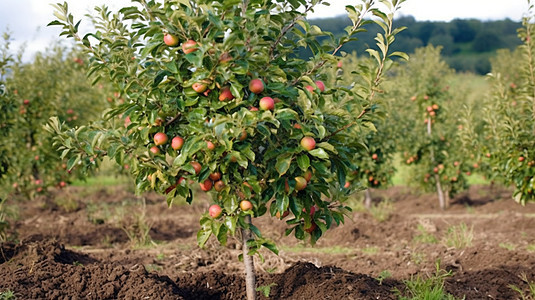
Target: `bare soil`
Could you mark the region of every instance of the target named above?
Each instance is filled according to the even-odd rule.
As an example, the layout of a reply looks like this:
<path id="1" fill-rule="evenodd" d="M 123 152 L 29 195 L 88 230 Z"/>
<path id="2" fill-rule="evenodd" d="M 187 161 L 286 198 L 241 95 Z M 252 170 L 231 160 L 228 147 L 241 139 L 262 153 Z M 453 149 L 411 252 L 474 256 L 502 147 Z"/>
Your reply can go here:
<path id="1" fill-rule="evenodd" d="M 346 223 L 326 233 L 314 247 L 284 236 L 285 222 L 268 216 L 255 220 L 256 225 L 279 245 L 280 253 L 277 257 L 268 251 L 262 252 L 265 261 L 255 258 L 259 286 L 270 287 L 270 299 L 398 299 L 400 294 L 408 296 L 405 281 L 418 276 L 425 278 L 435 273 L 437 264 L 443 274 L 449 272 L 445 282 L 445 290 L 458 298 L 473 299 L 522 299 L 513 286 L 528 294 L 528 282 L 535 283 L 535 205 L 520 206 L 513 201 L 509 189 L 478 186 L 455 198 L 447 211 L 440 211 L 434 195 L 413 193 L 410 189 L 397 187 L 382 191 L 373 191 L 375 203 L 389 201 L 391 213 L 381 222 L 369 212 L 357 209 Z M 210 240 L 206 249 L 199 249 L 195 241 L 200 216 L 211 204 L 202 193 L 193 205 L 176 204 L 168 208 L 163 198 L 150 194 L 140 199 L 123 187 L 105 187 L 94 190 L 70 187 L 45 198 L 13 202 L 19 209 L 19 218 L 12 222 L 10 234 L 16 240 L 0 244 L 0 292 L 10 290 L 21 299 L 245 299 L 245 290 L 242 264 L 238 261 L 239 243 L 232 238 L 225 248 Z M 451 230 L 464 224 L 474 235 L 469 246 L 451 245 Z"/>

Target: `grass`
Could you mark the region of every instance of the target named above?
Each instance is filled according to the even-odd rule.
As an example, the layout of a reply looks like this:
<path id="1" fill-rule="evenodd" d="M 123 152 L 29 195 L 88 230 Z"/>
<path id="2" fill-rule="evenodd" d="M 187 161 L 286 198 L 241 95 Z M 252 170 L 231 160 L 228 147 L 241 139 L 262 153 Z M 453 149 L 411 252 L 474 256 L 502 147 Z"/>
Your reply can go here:
<path id="1" fill-rule="evenodd" d="M 394 209 L 393 204 L 389 201 L 386 200 L 381 202 L 376 205 L 371 206 L 369 211 L 373 218 L 379 222 L 383 222 L 388 220 L 391 216 L 394 211 Z"/>
<path id="2" fill-rule="evenodd" d="M 417 229 L 418 233 L 415 237 L 414 235 L 413 241 L 416 242 L 428 244 L 434 244 L 438 242 L 438 239 L 432 234 L 428 232 L 422 224 L 418 224 Z"/>
<path id="3" fill-rule="evenodd" d="M 436 270 L 434 274 L 430 275 L 425 278 L 419 275 L 415 277 L 413 275 L 410 280 L 404 280 L 405 287 L 405 291 L 403 294 L 400 290 L 396 290 L 400 300 L 455 300 L 454 296 L 444 291 L 444 283 L 446 278 L 452 276 L 452 271 L 447 272 L 440 269 L 440 263 L 436 262 Z"/>
<path id="4" fill-rule="evenodd" d="M 515 245 L 511 243 L 506 243 L 504 242 L 499 244 L 499 247 L 506 249 L 510 251 L 512 251 L 516 249 L 516 245 Z"/>
<path id="5" fill-rule="evenodd" d="M 508 287 L 512 289 L 514 291 L 518 292 L 520 296 L 520 299 L 525 300 L 531 300 L 535 299 L 535 282 L 527 279 L 527 275 L 525 273 L 523 274 L 522 274 L 520 278 L 527 284 L 528 291 L 526 292 L 522 289 L 515 285 L 509 285 Z"/>
<path id="6" fill-rule="evenodd" d="M 527 251 L 531 252 L 535 252 L 535 244 L 529 244 L 526 248 Z"/>
<path id="7" fill-rule="evenodd" d="M 380 250 L 379 247 L 373 246 L 369 247 L 363 248 L 361 250 L 364 254 L 371 255 L 378 254 L 376 253 Z"/>
<path id="8" fill-rule="evenodd" d="M 473 225 L 469 228 L 465 223 L 461 223 L 461 224 L 454 226 L 449 227 L 443 239 L 444 244 L 449 247 L 453 247 L 457 249 L 461 249 L 466 248 L 471 246 L 474 235 L 473 234 Z"/>

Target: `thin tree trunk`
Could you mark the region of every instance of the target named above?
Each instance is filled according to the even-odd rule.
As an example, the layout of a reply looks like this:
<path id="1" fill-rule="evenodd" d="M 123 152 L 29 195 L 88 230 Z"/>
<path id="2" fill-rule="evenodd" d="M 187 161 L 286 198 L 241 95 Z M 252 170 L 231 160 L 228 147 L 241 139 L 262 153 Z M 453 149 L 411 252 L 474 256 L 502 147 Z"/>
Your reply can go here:
<path id="1" fill-rule="evenodd" d="M 440 208 L 443 210 L 446 209 L 446 203 L 440 180 L 440 176 L 437 174 L 435 174 L 436 187 L 438 195 Z M 431 138 L 431 132 L 432 134 L 431 125 L 432 121 L 431 117 L 428 117 L 427 121 L 427 133 L 430 138 Z M 436 162 L 433 149 L 431 147 L 430 152 L 430 156 L 432 163 L 436 165 Z"/>
<path id="2" fill-rule="evenodd" d="M 370 189 L 369 188 L 365 190 L 365 207 L 366 209 L 370 209 L 371 208 L 372 200 Z"/>
<path id="3" fill-rule="evenodd" d="M 253 256 L 248 254 L 249 250 L 247 243 L 248 240 L 252 239 L 252 233 L 250 229 L 242 229 L 242 241 L 243 259 L 245 267 L 246 277 L 246 288 L 247 300 L 257 300 L 256 287 L 256 283 L 254 263 Z M 252 224 L 250 215 L 245 216 L 245 220 L 247 224 Z"/>

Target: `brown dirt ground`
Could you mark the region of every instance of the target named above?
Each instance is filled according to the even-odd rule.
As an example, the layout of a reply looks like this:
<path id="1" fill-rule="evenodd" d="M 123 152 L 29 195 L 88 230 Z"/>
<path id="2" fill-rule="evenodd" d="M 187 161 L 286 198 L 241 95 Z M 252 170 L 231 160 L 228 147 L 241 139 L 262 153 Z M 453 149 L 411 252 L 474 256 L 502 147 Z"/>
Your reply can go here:
<path id="1" fill-rule="evenodd" d="M 264 234 L 276 241 L 280 249 L 279 257 L 264 251 L 264 263 L 255 257 L 259 286 L 271 286 L 270 299 L 399 299 L 398 290 L 407 296 L 404 281 L 418 276 L 424 278 L 435 273 L 438 262 L 442 272 L 452 272 L 446 277 L 445 290 L 458 298 L 475 299 L 521 299 L 521 295 L 510 287 L 515 286 L 527 293 L 529 282 L 535 282 L 535 203 L 521 207 L 513 201 L 507 189 L 478 186 L 453 199 L 451 207 L 444 213 L 439 210 L 434 195 L 412 193 L 409 188 L 391 188 L 385 191 L 373 191 L 375 202 L 389 201 L 391 214 L 381 223 L 368 212 L 357 209 L 345 224 L 329 231 L 313 248 L 284 235 L 285 222 L 265 216 L 254 221 Z M 178 204 L 168 208 L 163 198 L 150 194 L 140 199 L 123 187 L 104 187 L 94 190 L 71 187 L 54 193 L 51 197 L 16 202 L 20 215 L 12 224 L 10 235 L 17 237 L 16 242 L 5 242 L 0 245 L 0 291 L 11 290 L 20 299 L 245 299 L 243 268 L 237 257 L 240 252 L 238 242 L 231 239 L 225 248 L 210 240 L 206 249 L 199 249 L 196 244 L 199 216 L 210 206 L 207 199 L 198 199 L 194 205 Z M 465 248 L 448 246 L 445 241 L 449 231 L 460 224 L 465 224 L 474 231 L 472 244 Z M 148 231 L 152 242 L 145 246 L 134 246 L 133 233 Z"/>

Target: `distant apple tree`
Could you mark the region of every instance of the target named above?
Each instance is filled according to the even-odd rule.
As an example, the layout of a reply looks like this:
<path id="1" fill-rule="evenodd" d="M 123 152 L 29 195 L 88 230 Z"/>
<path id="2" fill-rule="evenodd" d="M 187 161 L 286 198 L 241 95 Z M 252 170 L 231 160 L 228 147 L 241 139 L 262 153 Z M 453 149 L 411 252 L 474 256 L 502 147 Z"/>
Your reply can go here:
<path id="1" fill-rule="evenodd" d="M 343 204 L 348 195 L 344 189 L 347 173 L 356 167 L 352 165 L 354 149 L 365 147 L 362 132 L 366 131 L 365 123 L 375 118 L 372 105 L 385 71 L 391 66 L 393 56 L 406 57 L 403 53 L 390 53 L 390 46 L 399 30 L 392 27 L 393 15 L 403 0 L 380 1 L 388 13 L 383 13 L 372 0 L 346 8 L 352 24 L 346 28 L 347 35 L 336 37 L 305 21 L 306 14 L 326 2 L 321 0 L 183 1 L 166 1 L 162 4 L 153 1 L 135 0 L 133 5 L 113 14 L 105 7 L 97 7 L 91 19 L 96 30 L 84 35 L 80 34 L 66 3 L 56 5 L 56 20 L 49 24 L 63 27 L 62 34 L 73 38 L 84 47 L 90 66 L 89 73 L 113 82 L 126 102 L 108 111 L 100 121 L 72 129 L 55 118 L 49 122 L 48 129 L 57 135 L 56 141 L 63 157 L 69 158 L 69 168 L 88 162 L 87 157 L 109 157 L 121 165 L 129 164 L 138 192 L 153 190 L 165 195 L 170 206 L 178 196 L 192 203 L 194 190 L 200 189 L 211 194 L 213 203 L 200 220 L 201 228 L 196 237 L 202 247 L 213 235 L 224 245 L 229 235 L 242 237 L 248 299 L 256 299 L 254 268 L 252 257 L 263 246 L 277 253 L 276 246 L 253 225 L 251 218 L 268 214 L 288 219 L 286 234 L 293 233 L 298 240 L 309 237 L 312 244 L 328 229 L 343 222 L 350 209 Z M 350 87 L 326 84 L 322 68 L 336 63 L 342 45 L 354 40 L 364 24 L 378 24 L 377 49 L 367 50 L 376 63 L 372 68 L 360 70 L 358 83 Z M 307 48 L 312 54 L 308 59 L 296 56 L 300 48 Z"/>

